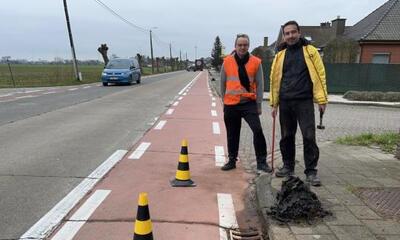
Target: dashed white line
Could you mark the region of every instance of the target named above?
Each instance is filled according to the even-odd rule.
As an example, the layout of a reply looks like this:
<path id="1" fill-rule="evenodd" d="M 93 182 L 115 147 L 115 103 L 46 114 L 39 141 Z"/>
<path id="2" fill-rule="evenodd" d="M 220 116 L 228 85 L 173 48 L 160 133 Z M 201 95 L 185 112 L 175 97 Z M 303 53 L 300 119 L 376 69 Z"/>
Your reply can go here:
<path id="1" fill-rule="evenodd" d="M 82 88 L 84 89 L 91 88 L 91 86 L 86 86 L 84 87 Z"/>
<path id="2" fill-rule="evenodd" d="M 179 102 L 177 100 L 174 104 L 173 102 L 173 106 L 178 106 Z"/>
<path id="3" fill-rule="evenodd" d="M 212 101 L 216 101 L 216 98 L 214 97 L 212 97 Z"/>
<path id="4" fill-rule="evenodd" d="M 181 95 L 185 96 L 188 94 L 186 93 L 184 93 Z"/>
<path id="5" fill-rule="evenodd" d="M 27 95 L 25 96 L 14 97 L 17 99 L 30 98 L 36 97 L 32 95 Z"/>
<path id="6" fill-rule="evenodd" d="M 172 109 L 168 109 L 166 113 L 166 115 L 171 115 L 174 111 L 174 109 L 170 108 Z"/>
<path id="7" fill-rule="evenodd" d="M 141 157 L 149 147 L 152 144 L 148 142 L 142 142 L 136 149 L 128 158 L 131 159 L 140 159 Z"/>
<path id="8" fill-rule="evenodd" d="M 24 92 L 25 93 L 36 93 L 34 92 L 44 91 L 42 90 L 29 90 Z"/>
<path id="9" fill-rule="evenodd" d="M 159 122 L 154 129 L 157 130 L 161 130 L 167 122 L 168 121 L 163 120 Z"/>
<path id="10" fill-rule="evenodd" d="M 19 239 L 44 239 L 48 237 L 51 233 L 61 222 L 61 221 L 72 209 L 96 184 L 110 169 L 124 157 L 127 152 L 126 150 L 117 150 L 102 164 L 97 168 L 65 197 L 56 205 L 34 225 L 25 233 Z"/>
<path id="11" fill-rule="evenodd" d="M 49 91 L 51 92 L 45 92 L 41 94 L 44 95 L 45 95 L 57 93 L 56 91 Z"/>
<path id="12" fill-rule="evenodd" d="M 217 111 L 215 110 L 211 110 L 211 116 L 216 117 L 217 117 Z"/>
<path id="13" fill-rule="evenodd" d="M 213 134 L 218 134 L 216 135 L 221 134 L 220 127 L 219 123 L 217 122 L 213 122 L 212 125 L 213 130 Z"/>
<path id="14" fill-rule="evenodd" d="M 178 100 L 182 100 L 183 98 L 184 97 L 179 97 Z"/>
<path id="15" fill-rule="evenodd" d="M 72 89 L 68 89 L 68 91 L 74 91 L 79 89 L 77 88 L 70 88 Z"/>
<path id="16" fill-rule="evenodd" d="M 211 106 L 214 107 L 216 107 L 216 102 L 212 102 Z"/>
<path id="17" fill-rule="evenodd" d="M 0 95 L 0 97 L 5 97 L 15 95 L 11 93 L 8 94 Z"/>
<path id="18" fill-rule="evenodd" d="M 238 224 L 236 217 L 234 205 L 233 201 L 232 196 L 231 194 L 222 193 L 218 193 L 217 196 L 218 205 L 219 213 L 220 238 L 220 240 L 228 240 L 227 231 L 224 229 L 236 229 L 239 227 Z"/>
<path id="19" fill-rule="evenodd" d="M 225 158 L 224 147 L 222 146 L 215 146 L 215 158 L 216 166 L 219 167 L 224 165 L 225 163 Z"/>
<path id="20" fill-rule="evenodd" d="M 105 199 L 109 195 L 111 191 L 109 190 L 96 190 L 96 192 L 80 207 L 63 227 L 57 233 L 51 240 L 69 240 L 73 238 L 79 230 L 86 222 L 97 208 Z"/>

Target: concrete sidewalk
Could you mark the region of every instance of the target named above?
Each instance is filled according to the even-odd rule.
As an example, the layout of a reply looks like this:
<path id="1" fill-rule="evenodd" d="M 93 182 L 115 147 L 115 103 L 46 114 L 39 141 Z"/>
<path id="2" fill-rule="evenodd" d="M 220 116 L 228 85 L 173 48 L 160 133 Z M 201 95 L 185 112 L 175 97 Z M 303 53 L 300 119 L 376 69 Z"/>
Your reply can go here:
<path id="1" fill-rule="evenodd" d="M 271 239 L 279 240 L 322 239 L 349 239 L 353 240 L 362 239 L 391 240 L 400 239 L 400 232 L 399 215 L 393 216 L 400 213 L 400 160 L 395 159 L 393 155 L 384 153 L 378 149 L 363 147 L 338 145 L 332 141 L 338 137 L 366 132 L 373 132 L 398 131 L 400 117 L 396 109 L 372 107 L 374 106 L 393 107 L 393 105 L 367 103 L 367 104 L 348 101 L 339 96 L 329 96 L 331 103 L 337 103 L 350 104 L 355 106 L 338 105 L 329 107 L 329 113 L 324 121 L 328 126 L 326 130 L 317 132 L 317 139 L 320 150 L 320 159 L 318 167 L 323 186 L 312 189 L 317 195 L 326 209 L 332 211 L 333 215 L 311 225 L 304 222 L 284 224 L 272 220 L 266 213 L 267 209 L 274 203 L 275 193 L 280 189 L 282 179 L 266 174 L 256 177 L 250 185 L 256 196 L 256 203 L 261 214 L 265 229 Z M 252 143 L 252 134 L 247 124 L 242 124 L 240 152 L 240 163 L 249 172 L 253 171 L 255 163 L 255 157 Z M 296 166 L 296 175 L 305 180 L 301 133 L 297 133 L 296 140 L 297 145 Z M 262 107 L 268 109 L 262 113 L 261 119 L 267 141 L 269 157 L 271 150 L 271 133 L 272 129 L 267 102 Z M 280 128 L 277 122 L 275 141 L 275 167 L 282 167 L 282 162 L 279 150 Z M 215 91 L 219 91 L 219 80 L 217 75 L 213 83 Z"/>

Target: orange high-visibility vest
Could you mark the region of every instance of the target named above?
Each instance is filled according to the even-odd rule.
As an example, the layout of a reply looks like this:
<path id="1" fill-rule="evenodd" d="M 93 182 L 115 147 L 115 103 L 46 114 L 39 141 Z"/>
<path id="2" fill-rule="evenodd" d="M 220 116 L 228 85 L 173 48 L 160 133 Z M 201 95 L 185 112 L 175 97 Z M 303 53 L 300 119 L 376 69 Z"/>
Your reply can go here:
<path id="1" fill-rule="evenodd" d="M 250 91 L 248 91 L 241 85 L 239 77 L 238 68 L 234 55 L 230 55 L 225 58 L 223 63 L 226 76 L 226 89 L 224 97 L 224 105 L 235 105 L 239 103 L 241 99 L 245 99 L 244 98 L 252 100 L 256 100 L 256 94 L 257 86 L 255 80 L 256 74 L 261 63 L 260 59 L 252 55 L 251 54 L 249 60 L 245 67 L 249 78 L 250 84 Z"/>

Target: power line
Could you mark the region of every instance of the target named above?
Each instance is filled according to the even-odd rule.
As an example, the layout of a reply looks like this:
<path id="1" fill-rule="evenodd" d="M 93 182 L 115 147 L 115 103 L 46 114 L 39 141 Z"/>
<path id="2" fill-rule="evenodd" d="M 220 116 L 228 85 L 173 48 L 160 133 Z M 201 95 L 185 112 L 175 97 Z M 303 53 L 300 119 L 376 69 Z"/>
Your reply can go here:
<path id="1" fill-rule="evenodd" d="M 137 29 L 142 32 L 147 34 L 149 31 L 149 30 L 139 26 L 133 23 L 120 15 L 104 3 L 102 1 L 98 0 L 93 0 L 101 6 L 106 10 L 108 11 L 121 20 L 132 27 Z"/>

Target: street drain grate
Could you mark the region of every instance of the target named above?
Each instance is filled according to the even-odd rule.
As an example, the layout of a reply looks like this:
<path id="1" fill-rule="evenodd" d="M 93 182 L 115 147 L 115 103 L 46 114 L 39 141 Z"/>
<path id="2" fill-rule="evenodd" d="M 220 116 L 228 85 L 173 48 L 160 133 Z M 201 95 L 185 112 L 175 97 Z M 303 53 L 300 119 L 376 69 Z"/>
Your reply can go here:
<path id="1" fill-rule="evenodd" d="M 377 212 L 382 215 L 386 217 L 391 217 L 400 218 L 400 188 L 386 188 L 382 189 L 360 188 L 359 193 L 360 197 L 372 208 Z"/>
<path id="2" fill-rule="evenodd" d="M 230 240 L 264 240 L 264 238 L 262 236 L 259 231 L 251 230 L 242 230 L 238 229 L 232 230 L 231 228 L 230 233 Z"/>

